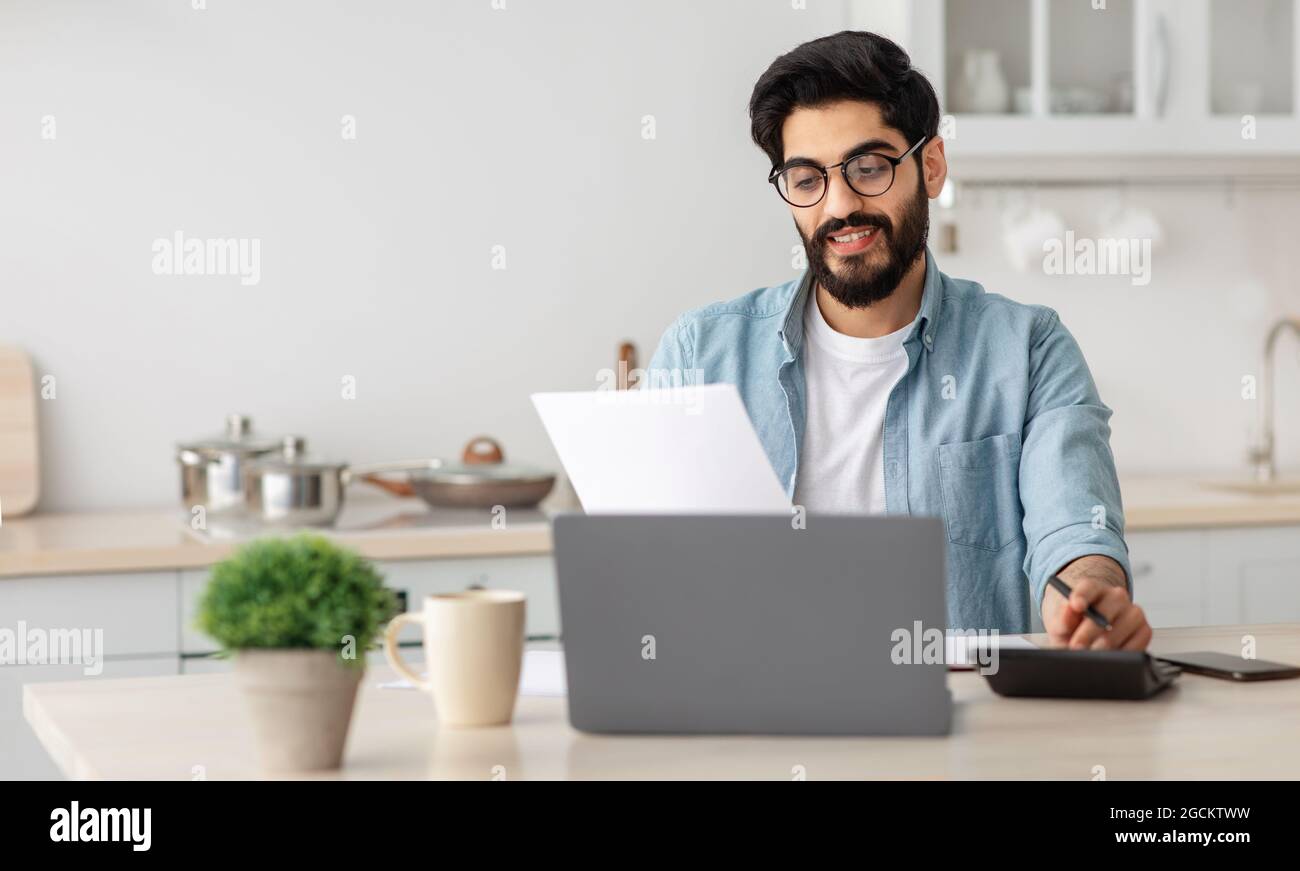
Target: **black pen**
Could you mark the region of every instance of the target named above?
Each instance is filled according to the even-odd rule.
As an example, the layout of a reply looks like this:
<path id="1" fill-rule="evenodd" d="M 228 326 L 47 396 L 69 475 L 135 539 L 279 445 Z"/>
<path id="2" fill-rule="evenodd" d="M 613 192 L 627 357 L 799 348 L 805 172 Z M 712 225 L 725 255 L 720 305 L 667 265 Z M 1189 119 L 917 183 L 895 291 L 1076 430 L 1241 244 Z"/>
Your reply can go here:
<path id="1" fill-rule="evenodd" d="M 1106 617 L 1096 610 L 1093 606 L 1089 605 L 1085 613 L 1092 621 L 1105 630 L 1110 631 L 1113 627 Z M 1057 575 L 1051 575 L 1047 583 L 1068 599 L 1072 595 L 1073 589 Z"/>

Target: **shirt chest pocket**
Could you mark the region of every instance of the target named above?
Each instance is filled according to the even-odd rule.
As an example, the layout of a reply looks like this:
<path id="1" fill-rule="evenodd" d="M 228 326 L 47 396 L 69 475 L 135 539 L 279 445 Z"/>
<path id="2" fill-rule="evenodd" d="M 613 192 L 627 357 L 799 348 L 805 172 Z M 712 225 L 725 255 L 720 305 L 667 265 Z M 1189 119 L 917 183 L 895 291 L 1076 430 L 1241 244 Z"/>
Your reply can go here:
<path id="1" fill-rule="evenodd" d="M 954 543 L 995 551 L 1014 541 L 1021 533 L 1022 509 L 1019 497 L 1018 480 L 1021 441 L 1019 433 L 1008 433 L 969 442 L 943 444 L 937 448 L 945 524 L 949 540 Z"/>

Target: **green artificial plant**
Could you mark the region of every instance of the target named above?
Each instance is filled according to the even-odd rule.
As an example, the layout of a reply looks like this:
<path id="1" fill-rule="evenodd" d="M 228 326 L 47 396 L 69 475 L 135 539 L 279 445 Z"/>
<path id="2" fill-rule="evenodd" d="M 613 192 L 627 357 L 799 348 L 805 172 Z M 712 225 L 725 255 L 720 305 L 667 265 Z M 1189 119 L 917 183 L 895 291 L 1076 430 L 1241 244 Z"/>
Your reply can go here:
<path id="1" fill-rule="evenodd" d="M 376 641 L 383 626 L 398 610 L 396 598 L 373 565 L 361 556 L 318 535 L 304 534 L 289 538 L 271 538 L 254 541 L 214 567 L 210 582 L 200 602 L 196 626 L 221 644 L 227 652 L 245 649 L 314 649 L 338 651 L 344 664 L 365 665 L 365 651 Z"/>

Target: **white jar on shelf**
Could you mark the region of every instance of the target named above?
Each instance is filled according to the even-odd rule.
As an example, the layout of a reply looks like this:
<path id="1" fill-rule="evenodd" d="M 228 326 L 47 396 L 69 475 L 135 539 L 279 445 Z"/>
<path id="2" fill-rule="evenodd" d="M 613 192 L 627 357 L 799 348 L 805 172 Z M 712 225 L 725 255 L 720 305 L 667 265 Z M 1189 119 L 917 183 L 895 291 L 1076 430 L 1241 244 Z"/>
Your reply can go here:
<path id="1" fill-rule="evenodd" d="M 964 55 L 963 74 L 957 108 L 959 112 L 982 114 L 999 114 L 1008 112 L 1009 87 L 1001 68 L 1001 59 L 998 52 L 990 50 L 969 50 Z"/>

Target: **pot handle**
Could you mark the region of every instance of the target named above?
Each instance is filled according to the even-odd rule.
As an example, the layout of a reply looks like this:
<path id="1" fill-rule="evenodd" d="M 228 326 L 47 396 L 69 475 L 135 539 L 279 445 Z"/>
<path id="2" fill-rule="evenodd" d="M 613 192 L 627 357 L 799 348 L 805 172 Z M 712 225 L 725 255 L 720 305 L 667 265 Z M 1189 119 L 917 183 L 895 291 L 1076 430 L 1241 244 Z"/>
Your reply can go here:
<path id="1" fill-rule="evenodd" d="M 423 625 L 424 614 L 416 612 L 412 613 L 408 612 L 396 616 L 389 622 L 384 635 L 384 650 L 386 658 L 393 669 L 419 689 L 426 691 L 431 691 L 430 683 L 412 671 L 401 657 L 397 647 L 397 638 L 402 626 L 409 623 Z"/>
<path id="2" fill-rule="evenodd" d="M 482 435 L 475 437 L 468 442 L 463 452 L 462 460 L 467 465 L 501 464 L 504 460 L 504 452 L 499 442 L 489 436 Z"/>

